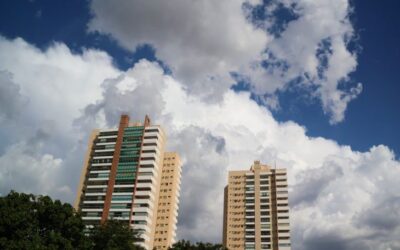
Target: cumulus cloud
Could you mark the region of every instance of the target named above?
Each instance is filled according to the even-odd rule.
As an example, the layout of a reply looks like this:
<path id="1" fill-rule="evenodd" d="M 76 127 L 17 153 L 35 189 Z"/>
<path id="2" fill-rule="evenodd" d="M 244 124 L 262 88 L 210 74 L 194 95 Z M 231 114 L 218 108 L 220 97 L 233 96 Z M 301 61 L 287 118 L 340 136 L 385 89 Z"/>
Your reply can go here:
<path id="1" fill-rule="evenodd" d="M 400 176 L 400 163 L 396 161 L 393 153 L 386 146 L 377 146 L 364 153 L 350 152 L 346 158 L 341 154 L 330 156 L 330 160 L 324 162 L 325 168 L 336 168 L 341 170 L 328 174 L 331 178 L 322 185 L 317 181 L 313 187 L 319 188 L 316 192 L 309 189 L 310 181 L 300 181 L 293 188 L 308 194 L 315 194 L 311 203 L 298 203 L 292 204 L 293 221 L 295 242 L 304 242 L 304 245 L 299 245 L 298 249 L 326 249 L 345 249 L 395 249 L 399 242 L 396 237 L 399 233 L 400 227 L 396 220 L 389 223 L 389 219 L 398 216 L 398 194 L 393 186 Z M 309 175 L 308 179 L 319 179 L 320 171 L 308 171 L 303 173 L 304 176 Z M 292 192 L 292 196 L 296 196 L 296 192 Z"/>
<path id="2" fill-rule="evenodd" d="M 58 173 L 62 164 L 62 159 L 56 158 L 50 154 L 41 154 L 39 151 L 43 144 L 43 140 L 47 135 L 41 131 L 38 131 L 33 137 L 9 147 L 5 154 L 0 157 L 0 191 L 4 196 L 8 190 L 15 189 L 24 192 L 40 194 L 54 194 L 58 193 L 57 196 L 60 196 L 59 192 L 70 192 L 66 195 L 71 195 L 71 190 L 65 186 L 60 186 L 56 179 Z"/>
<path id="3" fill-rule="evenodd" d="M 223 186 L 226 182 L 227 169 L 241 169 L 249 167 L 254 159 L 260 159 L 264 162 L 287 167 L 289 171 L 289 182 L 291 186 L 291 196 L 293 235 L 293 247 L 297 249 L 318 249 L 325 248 L 361 249 L 366 246 L 376 250 L 389 239 L 394 245 L 398 242 L 392 238 L 396 234 L 389 230 L 383 231 L 373 227 L 363 218 L 370 215 L 375 206 L 374 201 L 392 199 L 397 196 L 389 187 L 394 188 L 396 179 L 400 177 L 399 169 L 400 165 L 390 150 L 384 146 L 372 147 L 369 152 L 355 152 L 348 146 L 339 145 L 332 140 L 308 137 L 304 128 L 293 122 L 278 123 L 270 112 L 251 100 L 249 93 L 236 93 L 232 90 L 225 93 L 220 103 L 208 103 L 187 93 L 179 82 L 168 76 L 164 76 L 164 80 L 158 81 L 153 93 L 157 99 L 161 97 L 163 101 L 161 106 L 150 97 L 148 104 L 156 115 L 154 121 L 166 127 L 170 149 L 178 151 L 184 159 L 183 183 L 178 236 L 195 240 L 218 240 L 221 227 L 220 219 L 222 204 L 209 201 L 213 199 L 222 201 Z M 116 78 L 104 86 L 103 99 L 100 103 L 106 103 L 115 107 L 100 108 L 94 116 L 110 117 L 111 122 L 120 111 L 120 103 L 140 97 L 141 93 L 132 88 L 118 95 L 118 103 L 112 103 L 113 96 L 106 94 L 116 88 L 127 79 L 138 87 L 149 82 L 136 80 L 136 76 L 131 74 L 129 79 L 125 76 Z M 160 74 L 160 66 L 144 61 L 137 63 L 138 68 L 145 66 L 148 73 L 159 80 Z M 386 202 L 387 206 L 392 206 L 384 211 L 391 212 L 395 218 L 396 202 Z M 137 105 L 123 106 L 126 113 L 136 113 Z M 377 224 L 386 225 L 377 215 Z M 371 243 L 369 238 L 372 234 L 378 234 Z M 390 227 L 398 228 L 398 223 L 393 223 Z"/>
<path id="4" fill-rule="evenodd" d="M 385 146 L 375 146 L 365 152 L 357 152 L 346 146 L 324 138 L 307 136 L 305 128 L 293 122 L 277 122 L 269 111 L 252 100 L 248 92 L 235 93 L 232 89 L 225 92 L 218 103 L 207 102 L 201 97 L 190 94 L 185 90 L 186 86 L 172 76 L 166 75 L 158 64 L 142 60 L 124 73 L 116 70 L 105 53 L 92 51 L 94 57 L 107 60 L 92 60 L 85 54 L 72 54 L 63 44 L 57 44 L 45 51 L 40 51 L 19 39 L 12 41 L 0 40 L 0 52 L 8 54 L 8 60 L 18 58 L 14 63 L 0 59 L 0 70 L 6 70 L 14 74 L 13 83 L 20 85 L 20 94 L 29 98 L 28 112 L 19 114 L 32 128 L 27 129 L 23 122 L 14 131 L 23 130 L 27 136 L 15 135 L 17 141 L 7 144 L 6 150 L 0 157 L 0 193 L 6 193 L 11 188 L 51 194 L 72 202 L 79 175 L 88 134 L 92 128 L 116 126 L 121 112 L 129 113 L 133 120 L 140 120 L 148 112 L 154 123 L 165 126 L 168 139 L 168 150 L 177 150 L 184 160 L 182 183 L 182 192 L 179 217 L 178 237 L 194 240 L 221 241 L 223 187 L 227 182 L 227 171 L 248 168 L 255 159 L 270 164 L 288 168 L 290 189 L 291 219 L 293 249 L 398 249 L 399 222 L 385 218 L 398 218 L 398 180 L 400 176 L 400 164 L 391 150 Z M 58 92 L 43 95 L 44 88 L 51 92 L 54 82 L 62 81 L 57 76 L 65 77 L 71 74 L 72 65 L 57 68 L 58 75 L 51 71 L 55 67 L 53 63 L 67 57 L 71 63 L 81 62 L 83 69 L 73 82 L 70 78 L 64 79 L 65 98 L 45 98 Z M 30 77 L 30 83 L 43 89 L 27 92 L 26 71 L 18 71 L 19 67 L 43 76 L 38 78 Z M 104 67 L 102 72 L 109 72 L 93 80 L 93 67 Z M 96 93 L 92 97 L 82 85 L 88 78 L 91 92 Z M 40 97 L 52 107 L 48 109 L 39 104 Z M 63 125 L 56 118 L 61 110 L 63 117 Z M 71 92 L 79 100 L 69 101 Z M 32 182 L 32 190 L 24 184 Z M 41 61 L 41 66 L 34 65 L 34 61 Z M 29 56 L 29 60 L 23 56 L 22 50 Z M 58 51 L 55 55 L 48 51 Z"/>
<path id="5" fill-rule="evenodd" d="M 120 114 L 127 111 L 127 106 L 133 117 L 143 117 L 147 114 L 152 114 L 152 117 L 159 118 L 163 109 L 165 104 L 160 94 L 166 83 L 170 77 L 165 75 L 161 67 L 156 63 L 151 63 L 146 60 L 140 60 L 133 68 L 113 79 L 109 79 L 102 84 L 103 94 L 103 98 L 94 103 L 87 106 L 84 111 L 84 115 L 74 122 L 78 126 L 82 126 L 82 123 L 88 123 L 88 128 L 93 127 L 97 121 L 102 121 L 107 126 L 112 126 L 119 122 Z"/>
<path id="6" fill-rule="evenodd" d="M 80 158 L 85 152 L 75 150 L 87 142 L 79 142 L 80 135 L 72 126 L 73 119 L 80 115 L 81 109 L 101 97 L 101 84 L 105 79 L 116 76 L 119 71 L 113 67 L 112 59 L 104 52 L 93 50 L 86 50 L 81 54 L 74 54 L 63 43 L 55 43 L 48 48 L 42 51 L 20 39 L 9 40 L 0 36 L 0 105 L 0 134 L 1 138 L 0 147 L 2 177 L 9 176 L 1 187 L 0 192 L 5 193 L 14 185 L 18 192 L 18 187 L 25 187 L 20 189 L 28 192 L 26 179 L 34 174 L 45 177 L 32 181 L 32 192 L 48 192 L 55 196 L 70 199 L 71 193 L 50 192 L 57 189 L 47 189 L 45 178 L 51 183 L 55 174 L 63 170 L 65 174 L 58 184 L 62 186 L 77 182 L 80 166 L 67 164 L 75 158 L 80 162 Z M 37 133 L 49 135 L 41 138 L 41 146 L 32 146 Z M 18 158 L 18 154 L 22 155 Z"/>
<path id="7" fill-rule="evenodd" d="M 220 242 L 221 238 L 223 197 L 222 191 L 225 185 L 224 179 L 226 178 L 228 158 L 225 149 L 225 142 L 223 138 L 215 136 L 211 132 L 199 127 L 194 126 L 190 126 L 169 135 L 170 146 L 181 155 L 184 164 L 181 191 L 179 218 L 178 229 L 179 227 L 179 237 L 185 239 L 193 239 L 195 234 L 198 241 L 205 241 Z M 208 230 L 199 230 L 199 228 L 208 228 Z"/>
<path id="8" fill-rule="evenodd" d="M 327 187 L 330 183 L 343 175 L 341 168 L 335 165 L 328 165 L 316 169 L 307 171 L 300 174 L 297 177 L 299 184 L 293 186 L 292 191 L 290 202 L 292 207 L 298 206 L 305 202 L 304 206 L 309 206 L 313 204 L 320 195 L 322 190 Z"/>
<path id="9" fill-rule="evenodd" d="M 94 16 L 89 25 L 89 30 L 111 35 L 124 47 L 133 51 L 144 44 L 150 44 L 155 48 L 157 57 L 170 67 L 174 76 L 185 86 L 185 90 L 192 94 L 211 100 L 221 100 L 223 94 L 238 80 L 244 80 L 250 84 L 250 89 L 263 100 L 268 107 L 279 107 L 275 94 L 279 91 L 285 91 L 294 87 L 307 90 L 310 98 L 320 98 L 324 112 L 330 117 L 330 122 L 334 124 L 342 121 L 349 102 L 358 96 L 362 90 L 361 82 L 356 84 L 351 81 L 350 74 L 355 71 L 357 64 L 357 53 L 348 48 L 348 43 L 354 40 L 355 32 L 349 18 L 352 11 L 348 0 L 311 1 L 307 0 L 273 0 L 261 5 L 261 1 L 230 0 L 226 1 L 185 1 L 181 0 L 167 1 L 135 1 L 119 0 L 111 3 L 104 0 L 91 0 L 91 9 Z M 260 8 L 265 10 L 261 16 L 266 18 L 260 20 Z M 282 9 L 289 17 L 285 21 Z M 232 79 L 232 73 L 238 76 Z"/>
<path id="10" fill-rule="evenodd" d="M 266 33 L 254 27 L 247 21 L 242 8 L 243 0 L 197 1 L 174 0 L 170 1 L 132 1 L 120 0 L 111 2 L 102 0 L 91 1 L 91 7 L 94 17 L 89 24 L 89 30 L 112 35 L 121 45 L 130 50 L 135 50 L 139 45 L 150 44 L 155 47 L 157 57 L 167 63 L 175 76 L 187 85 L 187 91 L 212 99 L 218 97 L 233 84 L 233 80 L 230 76 L 230 72 L 235 71 L 243 64 L 248 63 L 264 49 L 268 39 Z"/>
<path id="11" fill-rule="evenodd" d="M 0 71 L 0 120 L 10 119 L 14 119 L 21 111 L 26 102 L 20 93 L 20 87 L 12 81 L 12 74 L 8 72 L 4 71 Z"/>
<path id="12" fill-rule="evenodd" d="M 354 39 L 355 32 L 349 18 L 352 10 L 348 0 L 336 0 L 316 1 L 302 0 L 298 1 L 286 0 L 284 1 L 274 1 L 264 9 L 267 13 L 285 9 L 292 18 L 287 22 L 283 22 L 284 27 L 280 29 L 274 28 L 275 38 L 268 44 L 265 55 L 257 62 L 249 66 L 247 72 L 253 84 L 254 91 L 259 94 L 272 93 L 277 90 L 284 90 L 293 86 L 301 86 L 309 90 L 311 96 L 320 98 L 323 109 L 330 117 L 330 123 L 336 123 L 343 120 L 345 111 L 349 102 L 358 96 L 362 90 L 362 85 L 359 83 L 351 85 L 350 74 L 355 71 L 357 64 L 357 53 L 348 49 L 348 43 Z M 265 26 L 269 28 L 276 26 L 276 16 L 269 14 Z"/>

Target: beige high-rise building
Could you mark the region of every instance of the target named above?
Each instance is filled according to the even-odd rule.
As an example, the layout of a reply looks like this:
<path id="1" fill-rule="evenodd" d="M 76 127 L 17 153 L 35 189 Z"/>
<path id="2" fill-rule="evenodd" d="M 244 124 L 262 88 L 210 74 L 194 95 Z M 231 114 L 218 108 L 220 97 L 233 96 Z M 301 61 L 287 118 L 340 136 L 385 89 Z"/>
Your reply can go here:
<path id="1" fill-rule="evenodd" d="M 178 212 L 181 170 L 181 162 L 177 153 L 165 152 L 166 138 L 164 131 L 159 125 L 150 125 L 150 119 L 146 116 L 144 123 L 130 123 L 128 115 L 122 115 L 119 127 L 115 129 L 94 130 L 91 135 L 79 184 L 75 206 L 76 210 L 82 212 L 83 220 L 88 229 L 111 218 L 124 221 L 142 234 L 139 244 L 148 249 L 166 249 L 175 242 L 177 218 Z"/>
<path id="2" fill-rule="evenodd" d="M 175 242 L 176 234 L 177 213 L 179 204 L 180 183 L 181 171 L 181 162 L 177 153 L 164 153 L 164 161 L 162 169 L 161 187 L 160 192 L 158 206 L 155 235 L 154 240 L 154 246 L 158 249 L 166 249 L 170 244 Z"/>
<path id="3" fill-rule="evenodd" d="M 288 201 L 288 189 L 286 169 L 276 169 L 266 165 L 262 165 L 259 161 L 255 161 L 250 170 L 238 171 L 229 171 L 228 184 L 225 188 L 224 201 L 223 245 L 230 250 L 289 250 L 291 249 L 290 238 L 289 210 Z"/>

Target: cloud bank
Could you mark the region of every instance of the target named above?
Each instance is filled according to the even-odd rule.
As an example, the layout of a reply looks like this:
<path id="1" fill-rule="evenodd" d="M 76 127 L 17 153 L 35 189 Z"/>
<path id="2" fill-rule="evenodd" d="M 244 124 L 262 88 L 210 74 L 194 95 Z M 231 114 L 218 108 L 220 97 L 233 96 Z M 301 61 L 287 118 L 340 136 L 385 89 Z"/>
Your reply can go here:
<path id="1" fill-rule="evenodd" d="M 12 40 L 0 38 L 0 54 L 1 88 L 7 90 L 10 112 L 5 108 L 0 109 L 1 114 L 0 125 L 3 139 L 0 148 L 0 193 L 5 194 L 11 189 L 39 193 L 46 193 L 66 201 L 73 201 L 89 132 L 94 127 L 115 127 L 121 112 L 128 112 L 133 119 L 142 120 L 145 113 L 149 113 L 154 123 L 163 124 L 168 136 L 168 149 L 179 151 L 183 160 L 182 192 L 178 223 L 178 237 L 187 239 L 220 242 L 222 235 L 222 214 L 223 188 L 227 181 L 227 170 L 249 168 L 254 159 L 288 168 L 290 189 L 291 220 L 293 249 L 399 249 L 399 196 L 397 189 L 400 176 L 400 163 L 390 149 L 383 145 L 372 146 L 367 152 L 354 151 L 350 147 L 325 138 L 308 136 L 305 128 L 294 122 L 277 122 L 270 111 L 251 100 L 249 92 L 224 91 L 218 102 L 210 102 L 185 90 L 187 86 L 175 77 L 166 74 L 157 63 L 141 60 L 130 69 L 123 72 L 115 68 L 110 57 L 102 51 L 88 50 L 80 54 L 73 54 L 64 44 L 56 43 L 43 52 L 20 39 Z"/>
<path id="2" fill-rule="evenodd" d="M 362 84 L 353 82 L 350 76 L 357 66 L 357 54 L 354 49 L 350 50 L 349 43 L 353 42 L 356 34 L 350 21 L 352 9 L 347 0 L 327 0 L 321 1 L 299 0 L 271 0 L 262 5 L 260 1 L 230 0 L 214 1 L 210 0 L 196 1 L 177 0 L 169 1 L 158 0 L 154 1 L 126 0 L 119 0 L 111 2 L 104 0 L 91 0 L 91 9 L 93 17 L 89 24 L 89 31 L 110 35 L 122 46 L 133 51 L 142 45 L 149 44 L 155 48 L 157 58 L 169 66 L 174 77 L 180 81 L 188 93 L 199 96 L 208 101 L 222 101 L 223 94 L 240 81 L 248 84 L 251 91 L 268 106 L 277 107 L 277 95 L 289 89 L 298 88 L 305 90 L 309 98 L 319 98 L 324 112 L 328 115 L 332 124 L 343 121 L 348 104 L 362 92 Z"/>

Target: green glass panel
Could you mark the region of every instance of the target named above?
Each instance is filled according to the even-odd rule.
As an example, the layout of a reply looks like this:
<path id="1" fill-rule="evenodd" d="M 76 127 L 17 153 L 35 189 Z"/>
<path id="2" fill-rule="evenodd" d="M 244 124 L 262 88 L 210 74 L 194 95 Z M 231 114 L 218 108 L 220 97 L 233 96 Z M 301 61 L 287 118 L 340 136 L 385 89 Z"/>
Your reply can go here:
<path id="1" fill-rule="evenodd" d="M 145 128 L 142 126 L 136 126 L 132 127 L 126 127 L 125 130 L 142 130 Z"/>
<path id="2" fill-rule="evenodd" d="M 134 161 L 130 162 L 121 162 L 117 165 L 120 166 L 137 166 L 138 162 L 132 162 Z"/>
<path id="3" fill-rule="evenodd" d="M 134 151 L 128 150 L 130 151 L 126 150 L 121 150 L 121 155 L 129 155 L 127 154 L 137 155 L 139 151 Z"/>
<path id="4" fill-rule="evenodd" d="M 129 180 L 135 180 L 136 178 L 136 176 L 135 175 L 127 176 L 117 176 L 120 174 L 117 174 L 116 180 L 122 180 L 120 179 Z M 124 175 L 128 173 L 122 173 Z"/>
<path id="5" fill-rule="evenodd" d="M 124 135 L 128 134 L 137 135 L 141 135 L 144 133 L 141 131 L 129 131 L 125 130 L 124 133 Z"/>
<path id="6" fill-rule="evenodd" d="M 123 173 L 121 174 L 117 173 L 116 178 L 117 179 L 133 179 L 137 176 L 133 173 Z"/>
<path id="7" fill-rule="evenodd" d="M 129 138 L 123 138 L 123 143 L 132 143 L 130 144 L 137 143 L 141 143 L 141 140 L 136 138 L 130 139 L 132 138 L 127 137 Z"/>
<path id="8" fill-rule="evenodd" d="M 130 177 L 117 177 L 116 180 L 134 180 L 134 178 Z"/>
<path id="9" fill-rule="evenodd" d="M 136 169 L 137 165 L 135 164 L 131 164 L 133 165 L 118 165 L 118 169 Z"/>
<path id="10" fill-rule="evenodd" d="M 122 148 L 140 148 L 140 146 L 138 146 L 139 141 L 138 143 L 124 142 L 122 144 Z"/>
<path id="11" fill-rule="evenodd" d="M 130 147 L 125 147 L 121 148 L 121 151 L 124 152 L 138 152 L 140 151 L 140 147 L 135 146 L 137 147 L 128 146 Z"/>
<path id="12" fill-rule="evenodd" d="M 121 174 L 128 173 L 132 174 L 136 173 L 136 169 L 118 169 L 117 172 L 117 174 Z"/>
<path id="13" fill-rule="evenodd" d="M 120 157 L 127 158 L 133 158 L 137 156 L 140 156 L 138 155 L 120 155 Z"/>
<path id="14" fill-rule="evenodd" d="M 113 195 L 112 200 L 132 200 L 132 196 L 130 195 L 122 195 L 120 196 L 114 196 Z"/>
<path id="15" fill-rule="evenodd" d="M 128 171 L 128 170 L 132 171 L 136 171 L 136 167 L 130 167 L 132 166 L 127 167 L 121 166 L 122 167 L 118 167 L 117 171 Z"/>

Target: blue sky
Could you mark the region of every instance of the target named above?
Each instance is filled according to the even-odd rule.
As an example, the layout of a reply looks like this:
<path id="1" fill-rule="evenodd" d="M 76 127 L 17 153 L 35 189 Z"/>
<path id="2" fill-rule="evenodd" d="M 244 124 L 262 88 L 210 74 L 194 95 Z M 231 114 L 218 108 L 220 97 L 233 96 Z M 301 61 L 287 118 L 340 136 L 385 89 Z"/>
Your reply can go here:
<path id="1" fill-rule="evenodd" d="M 294 249 L 400 249 L 398 237 L 400 230 L 400 198 L 398 194 L 400 139 L 397 129 L 400 125 L 399 77 L 400 38 L 398 10 L 400 5 L 399 1 L 325 0 L 318 1 L 298 0 L 207 0 L 197 1 L 81 0 L 17 0 L 0 2 L 0 156 L 0 194 L 12 190 L 49 194 L 70 203 L 74 198 L 88 135 L 93 127 L 115 127 L 122 112 L 130 114 L 133 120 L 140 120 L 148 113 L 155 122 L 164 125 L 168 135 L 168 149 L 178 151 L 184 160 L 181 202 L 178 229 L 178 238 L 220 242 L 222 193 L 228 170 L 247 168 L 256 158 L 268 164 L 275 162 L 289 171 L 292 241 Z"/>

